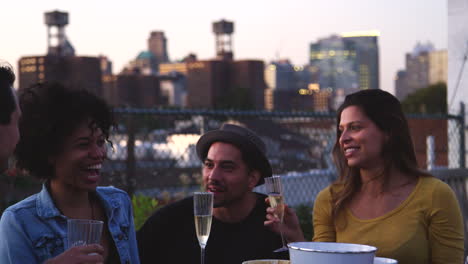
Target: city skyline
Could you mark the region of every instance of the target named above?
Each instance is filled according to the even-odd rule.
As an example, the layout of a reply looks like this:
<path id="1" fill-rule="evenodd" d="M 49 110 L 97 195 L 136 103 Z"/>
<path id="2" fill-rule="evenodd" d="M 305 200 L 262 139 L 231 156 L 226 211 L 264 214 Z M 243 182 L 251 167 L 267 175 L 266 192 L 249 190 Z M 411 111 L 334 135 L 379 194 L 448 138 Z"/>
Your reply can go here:
<path id="1" fill-rule="evenodd" d="M 267 63 L 277 58 L 289 58 L 293 64 L 302 65 L 308 63 L 309 45 L 319 39 L 344 32 L 362 30 L 379 30 L 380 66 L 380 88 L 394 93 L 394 77 L 399 69 L 404 69 L 405 53 L 410 53 L 417 42 L 432 42 L 437 50 L 447 48 L 447 2 L 440 0 L 428 0 L 380 2 L 368 0 L 346 1 L 324 1 L 318 2 L 295 0 L 287 3 L 276 1 L 238 1 L 225 6 L 206 0 L 195 3 L 182 1 L 175 3 L 148 3 L 138 0 L 129 5 L 122 1 L 107 1 L 93 2 L 86 0 L 75 3 L 65 3 L 53 0 L 41 1 L 43 2 L 28 1 L 28 7 L 22 2 L 13 2 L 6 6 L 5 15 L 0 18 L 2 25 L 9 25 L 0 27 L 0 33 L 6 41 L 0 43 L 0 58 L 9 61 L 16 70 L 19 57 L 31 55 L 45 55 L 47 47 L 46 28 L 44 24 L 44 12 L 55 10 L 70 12 L 70 24 L 66 30 L 68 38 L 75 48 L 77 56 L 91 56 L 106 55 L 113 63 L 113 72 L 117 73 L 140 52 L 147 49 L 147 40 L 151 31 L 164 31 L 167 38 L 167 44 L 170 60 L 181 59 L 190 53 L 196 53 L 199 59 L 215 58 L 215 38 L 212 30 L 211 23 L 223 18 L 235 22 L 233 47 L 235 59 L 261 59 Z"/>

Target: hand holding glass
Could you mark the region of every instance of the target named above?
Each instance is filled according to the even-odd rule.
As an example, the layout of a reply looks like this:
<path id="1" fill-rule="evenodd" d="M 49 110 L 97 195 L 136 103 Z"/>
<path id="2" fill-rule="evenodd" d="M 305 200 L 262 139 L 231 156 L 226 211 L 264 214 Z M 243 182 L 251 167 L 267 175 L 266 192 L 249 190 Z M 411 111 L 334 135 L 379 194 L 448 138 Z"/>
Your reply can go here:
<path id="1" fill-rule="evenodd" d="M 282 185 L 281 181 L 280 176 L 274 176 L 265 178 L 266 190 L 269 198 L 270 206 L 275 209 L 275 214 L 282 224 L 283 221 L 284 213 L 284 201 Z M 282 247 L 278 249 L 274 250 L 274 252 L 281 252 L 286 251 L 289 249 L 285 246 L 282 232 L 280 227 L 280 232 L 282 243 Z"/>
<path id="2" fill-rule="evenodd" d="M 205 248 L 210 232 L 211 228 L 213 205 L 213 193 L 207 192 L 194 192 L 194 215 L 196 231 L 197 236 L 201 249 L 201 264 L 204 264 L 204 260 Z"/>
<path id="3" fill-rule="evenodd" d="M 92 244 L 98 244 L 100 243 L 103 225 L 103 221 L 80 219 L 68 219 L 67 224 L 68 237 L 67 242 L 67 249 L 77 246 L 87 245 Z"/>

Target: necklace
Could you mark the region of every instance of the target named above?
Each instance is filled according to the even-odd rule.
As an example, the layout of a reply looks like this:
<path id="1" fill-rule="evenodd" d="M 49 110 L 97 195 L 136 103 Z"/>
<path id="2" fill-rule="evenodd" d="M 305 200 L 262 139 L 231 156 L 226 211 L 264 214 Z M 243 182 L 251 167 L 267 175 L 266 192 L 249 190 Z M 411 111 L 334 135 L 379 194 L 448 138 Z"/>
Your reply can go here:
<path id="1" fill-rule="evenodd" d="M 55 207 L 59 211 L 61 215 L 65 215 L 61 208 L 60 209 L 57 205 L 57 203 L 51 190 L 50 183 L 51 182 L 46 182 L 46 187 L 48 192 Z M 90 206 L 91 212 L 91 220 L 96 220 L 95 218 L 94 209 L 94 205 L 92 195 L 91 193 L 88 193 L 88 201 Z M 65 216 L 69 217 L 68 215 Z"/>

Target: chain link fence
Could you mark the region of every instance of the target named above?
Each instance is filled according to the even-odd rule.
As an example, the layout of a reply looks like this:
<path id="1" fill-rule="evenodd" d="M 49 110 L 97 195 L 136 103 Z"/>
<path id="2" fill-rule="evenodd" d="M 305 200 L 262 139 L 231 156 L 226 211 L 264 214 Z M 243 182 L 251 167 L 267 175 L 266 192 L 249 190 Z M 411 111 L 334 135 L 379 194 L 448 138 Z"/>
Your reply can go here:
<path id="1" fill-rule="evenodd" d="M 307 203 L 311 204 L 318 192 L 337 178 L 331 155 L 332 148 L 335 142 L 335 113 L 242 111 L 133 109 L 115 109 L 118 125 L 111 137 L 113 145 L 108 151 L 109 162 L 105 166 L 105 183 L 127 190 L 130 194 L 139 193 L 155 197 L 182 197 L 199 188 L 201 180 L 201 163 L 196 154 L 195 145 L 201 134 L 210 130 L 217 129 L 225 122 L 243 125 L 256 132 L 266 143 L 268 157 L 272 165 L 274 174 L 284 176 L 287 202 L 292 205 Z M 424 168 L 433 169 L 465 168 L 464 130 L 463 121 L 459 116 L 449 115 L 428 116 L 410 115 L 408 119 L 413 138 L 419 164 Z M 257 190 L 262 191 L 261 185 Z"/>
<path id="2" fill-rule="evenodd" d="M 328 184 L 334 176 L 330 152 L 334 143 L 334 114 L 328 114 L 234 111 L 155 110 L 129 109 L 116 109 L 118 124 L 117 130 L 110 136 L 114 146 L 108 150 L 109 161 L 105 168 L 108 183 L 124 189 L 131 193 L 136 192 L 156 197 L 167 196 L 183 196 L 198 188 L 201 180 L 201 163 L 196 154 L 195 146 L 201 134 L 207 131 L 219 128 L 224 122 L 228 122 L 243 125 L 253 130 L 263 139 L 267 146 L 267 154 L 272 165 L 274 174 L 281 175 L 294 180 L 298 183 L 297 188 L 302 188 L 302 195 L 297 193 L 297 203 L 302 202 L 303 197 L 315 197 L 316 191 L 310 191 L 312 187 L 319 190 Z M 328 175 L 326 179 L 323 175 Z"/>
<path id="3" fill-rule="evenodd" d="M 284 186 L 286 203 L 293 207 L 303 205 L 311 207 L 318 192 L 335 180 L 337 176 L 331 153 L 335 140 L 335 113 L 288 112 L 189 110 L 126 109 L 115 109 L 118 122 L 118 127 L 111 137 L 114 146 L 108 150 L 109 161 L 105 167 L 105 184 L 110 184 L 125 190 L 131 195 L 135 193 L 166 200 L 178 200 L 200 189 L 201 175 L 201 163 L 196 154 L 195 146 L 201 134 L 220 127 L 225 121 L 245 126 L 256 132 L 265 141 L 267 148 L 267 155 L 272 165 L 274 175 L 281 175 Z M 459 200 L 465 222 L 465 238 L 468 238 L 468 170 L 464 169 L 466 160 L 464 113 L 457 115 L 408 115 L 408 120 L 419 165 L 448 183 L 454 190 Z M 255 191 L 264 192 L 264 186 L 258 186 Z"/>

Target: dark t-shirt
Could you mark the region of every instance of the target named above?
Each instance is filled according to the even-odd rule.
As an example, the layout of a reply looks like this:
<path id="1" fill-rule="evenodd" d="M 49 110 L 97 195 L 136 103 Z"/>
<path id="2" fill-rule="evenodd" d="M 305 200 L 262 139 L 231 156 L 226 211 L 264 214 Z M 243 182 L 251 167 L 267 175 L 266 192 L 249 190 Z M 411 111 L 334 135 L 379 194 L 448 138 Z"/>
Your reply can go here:
<path id="1" fill-rule="evenodd" d="M 149 263 L 161 263 L 200 264 L 200 247 L 196 235 L 193 213 L 193 197 L 189 197 L 169 205 L 155 212 L 137 233 L 140 258 L 142 264 Z M 245 220 L 237 223 L 224 223 L 213 217 L 211 231 L 205 253 L 205 264 L 241 264 L 244 260 L 261 259 L 288 259 L 288 252 L 276 253 L 272 251 L 282 246 L 281 237 L 264 226 L 266 211 L 265 196 L 257 193 L 257 204 Z"/>

